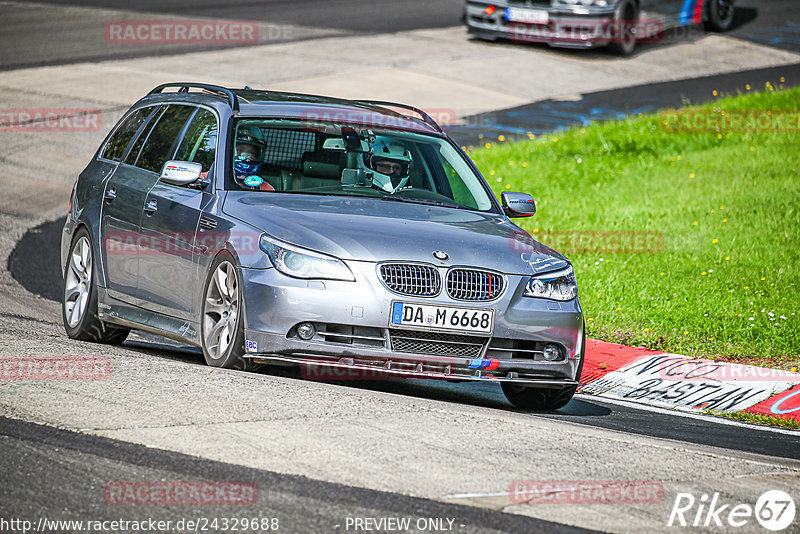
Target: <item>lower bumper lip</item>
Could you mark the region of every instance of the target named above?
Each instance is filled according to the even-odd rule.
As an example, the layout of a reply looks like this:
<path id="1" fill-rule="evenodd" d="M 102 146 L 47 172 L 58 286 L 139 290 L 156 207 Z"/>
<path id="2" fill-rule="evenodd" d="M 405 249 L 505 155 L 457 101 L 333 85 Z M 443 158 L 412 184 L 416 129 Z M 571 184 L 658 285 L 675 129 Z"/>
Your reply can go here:
<path id="1" fill-rule="evenodd" d="M 511 372 L 504 376 L 497 376 L 490 372 L 485 372 L 478 370 L 468 370 L 473 374 L 462 374 L 458 372 L 433 372 L 408 368 L 392 368 L 393 360 L 387 360 L 377 365 L 356 362 L 351 358 L 342 358 L 337 361 L 326 360 L 315 357 L 268 355 L 249 354 L 245 356 L 257 363 L 263 363 L 272 364 L 276 363 L 305 365 L 310 367 L 343 371 L 350 373 L 357 372 L 355 376 L 362 380 L 378 379 L 384 377 L 443 380 L 448 381 L 474 381 L 508 383 L 523 386 L 535 386 L 541 388 L 552 388 L 557 389 L 579 386 L 578 381 L 566 378 L 535 378 L 521 377 L 518 372 Z M 333 381 L 340 380 L 344 381 L 353 379 L 355 375 L 342 375 L 338 376 L 334 375 L 328 376 L 319 376 L 318 380 Z M 458 368 L 457 371 L 464 371 L 467 369 Z"/>

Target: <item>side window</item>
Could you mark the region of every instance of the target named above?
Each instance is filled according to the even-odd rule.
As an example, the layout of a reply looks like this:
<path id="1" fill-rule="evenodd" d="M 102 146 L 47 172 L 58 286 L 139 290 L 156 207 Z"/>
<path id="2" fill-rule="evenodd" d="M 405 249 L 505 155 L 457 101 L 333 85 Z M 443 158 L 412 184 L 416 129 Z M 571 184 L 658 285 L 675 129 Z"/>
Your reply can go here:
<path id="1" fill-rule="evenodd" d="M 445 158 L 441 158 L 441 163 L 451 190 L 451 195 L 446 195 L 452 197 L 457 203 L 474 209 L 478 209 L 477 203 L 473 195 L 457 172 Z"/>
<path id="2" fill-rule="evenodd" d="M 217 142 L 217 134 L 218 130 L 216 117 L 210 112 L 204 109 L 199 109 L 188 129 L 179 148 L 175 159 L 182 161 L 201 163 L 203 172 L 208 172 L 214 161 Z"/>
<path id="3" fill-rule="evenodd" d="M 489 197 L 475 174 L 462 154 L 453 146 L 449 143 L 441 143 L 436 156 L 440 163 L 438 168 L 444 172 L 447 183 L 440 185 L 447 186 L 451 191 L 448 195 L 458 203 L 468 207 L 484 211 L 492 209 L 492 205 Z M 461 177 L 473 176 L 474 179 L 466 180 Z"/>
<path id="4" fill-rule="evenodd" d="M 133 143 L 123 163 L 130 165 L 135 165 L 142 148 L 154 126 L 158 121 L 163 113 L 166 109 L 166 106 L 159 109 L 150 119 L 146 125 L 142 127 L 140 133 Z"/>
<path id="5" fill-rule="evenodd" d="M 141 126 L 153 111 L 155 107 L 145 107 L 134 112 L 128 116 L 105 145 L 100 157 L 114 161 L 120 161 L 128 145 Z"/>
<path id="6" fill-rule="evenodd" d="M 135 165 L 140 168 L 159 174 L 164 163 L 172 156 L 175 146 L 177 137 L 180 133 L 184 125 L 195 108 L 190 106 L 182 105 L 169 105 L 150 133 L 139 155 Z"/>

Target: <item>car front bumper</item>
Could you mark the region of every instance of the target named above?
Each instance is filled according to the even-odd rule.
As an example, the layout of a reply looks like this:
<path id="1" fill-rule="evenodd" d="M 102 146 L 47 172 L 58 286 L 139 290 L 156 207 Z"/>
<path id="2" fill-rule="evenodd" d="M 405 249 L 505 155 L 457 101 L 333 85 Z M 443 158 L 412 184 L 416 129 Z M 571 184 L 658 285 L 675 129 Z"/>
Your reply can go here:
<path id="1" fill-rule="evenodd" d="M 274 269 L 242 269 L 246 322 L 245 336 L 247 351 L 245 357 L 264 362 L 301 364 L 304 376 L 314 379 L 374 379 L 390 376 L 466 381 L 487 380 L 553 388 L 576 387 L 584 349 L 583 316 L 579 301 L 558 302 L 521 296 L 529 276 L 506 275 L 506 289 L 499 299 L 489 302 L 463 302 L 450 299 L 445 292 L 434 298 L 409 297 L 392 293 L 380 282 L 375 263 L 347 261 L 357 281 L 310 281 L 288 277 Z M 390 327 L 391 305 L 396 301 L 496 310 L 492 335 L 450 335 L 419 329 L 409 330 Z M 558 345 L 563 353 L 558 361 L 546 361 L 537 349 L 549 343 Z M 297 325 L 305 322 L 313 324 L 316 330 L 314 337 L 306 341 L 297 336 Z M 408 341 L 407 335 L 425 339 Z"/>
<path id="2" fill-rule="evenodd" d="M 614 7 L 554 6 L 547 5 L 535 6 L 529 8 L 547 13 L 547 23 L 531 24 L 506 20 L 506 6 L 502 3 L 475 2 L 471 1 L 466 4 L 465 17 L 468 31 L 475 36 L 488 39 L 506 39 L 517 42 L 536 43 L 544 43 L 556 47 L 579 48 L 589 48 L 607 45 L 615 40 Z M 496 11 L 489 15 L 485 11 L 490 5 L 496 7 Z"/>

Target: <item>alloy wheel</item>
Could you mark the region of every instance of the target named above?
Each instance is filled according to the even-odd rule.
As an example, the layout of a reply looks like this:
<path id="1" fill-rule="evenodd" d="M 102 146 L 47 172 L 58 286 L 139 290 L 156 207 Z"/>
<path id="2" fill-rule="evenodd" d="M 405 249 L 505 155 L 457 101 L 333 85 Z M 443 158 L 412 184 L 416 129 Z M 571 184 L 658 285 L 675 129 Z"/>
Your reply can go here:
<path id="1" fill-rule="evenodd" d="M 92 280 L 92 254 L 90 244 L 87 237 L 83 236 L 75 242 L 70 253 L 69 266 L 66 274 L 64 304 L 65 316 L 70 327 L 75 328 L 83 317 L 86 311 L 89 299 Z"/>
<path id="2" fill-rule="evenodd" d="M 205 347 L 212 359 L 217 360 L 224 357 L 235 337 L 239 307 L 237 274 L 234 265 L 228 261 L 222 261 L 217 267 L 208 286 L 206 293 L 203 320 L 203 331 Z"/>
<path id="3" fill-rule="evenodd" d="M 717 12 L 718 16 L 721 21 L 726 21 L 732 16 L 733 10 L 733 6 L 731 0 L 718 0 L 717 5 Z"/>

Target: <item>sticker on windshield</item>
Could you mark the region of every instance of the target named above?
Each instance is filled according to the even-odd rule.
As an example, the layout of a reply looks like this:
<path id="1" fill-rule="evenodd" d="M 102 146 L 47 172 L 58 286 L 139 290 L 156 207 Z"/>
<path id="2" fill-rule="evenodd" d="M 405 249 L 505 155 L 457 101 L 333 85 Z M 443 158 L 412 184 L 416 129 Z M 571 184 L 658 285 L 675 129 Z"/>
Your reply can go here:
<path id="1" fill-rule="evenodd" d="M 259 176 L 255 175 L 250 175 L 252 176 L 247 176 L 244 180 L 244 184 L 249 187 L 257 187 L 261 186 L 263 182 L 263 178 Z"/>

